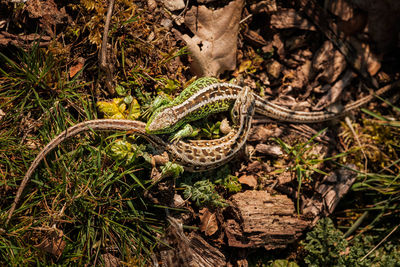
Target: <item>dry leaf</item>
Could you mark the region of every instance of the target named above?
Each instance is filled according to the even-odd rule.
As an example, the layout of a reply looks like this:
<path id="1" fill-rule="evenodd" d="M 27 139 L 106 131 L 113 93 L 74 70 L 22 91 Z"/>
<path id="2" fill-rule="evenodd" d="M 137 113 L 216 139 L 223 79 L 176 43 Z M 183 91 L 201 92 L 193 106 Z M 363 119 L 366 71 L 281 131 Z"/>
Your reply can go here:
<path id="1" fill-rule="evenodd" d="M 102 257 L 104 262 L 104 266 L 107 267 L 114 267 L 121 266 L 120 261 L 120 259 L 109 253 L 104 253 L 106 254 L 102 254 Z"/>
<path id="2" fill-rule="evenodd" d="M 316 73 L 320 72 L 316 78 L 329 84 L 334 82 L 345 69 L 347 65 L 345 57 L 338 50 L 334 48 L 332 42 L 326 41 L 316 53 L 313 59 L 313 69 Z"/>
<path id="3" fill-rule="evenodd" d="M 74 66 L 70 67 L 69 77 L 71 78 L 75 76 L 83 67 L 85 62 L 85 59 L 81 57 L 80 56 L 77 60 L 76 64 Z"/>
<path id="4" fill-rule="evenodd" d="M 338 98 L 342 93 L 344 88 L 346 88 L 351 82 L 354 76 L 352 70 L 347 70 L 341 79 L 338 80 L 330 89 L 327 94 L 322 97 L 318 102 L 314 109 L 317 110 L 321 110 L 327 106 L 328 106 L 336 102 Z"/>
<path id="5" fill-rule="evenodd" d="M 257 185 L 257 178 L 255 176 L 251 175 L 245 175 L 241 176 L 238 180 L 241 184 L 244 184 L 250 187 L 251 188 L 255 188 Z"/>
<path id="6" fill-rule="evenodd" d="M 353 16 L 354 12 L 352 6 L 345 0 L 338 0 L 334 1 L 328 1 L 328 5 L 327 7 L 330 12 L 336 16 L 337 16 L 342 20 L 346 21 L 351 19 Z"/>
<path id="7" fill-rule="evenodd" d="M 272 27 L 279 29 L 296 28 L 305 30 L 314 31 L 316 30 L 315 26 L 306 19 L 302 17 L 293 9 L 282 9 L 272 15 L 270 23 Z"/>
<path id="8" fill-rule="evenodd" d="M 276 1 L 274 0 L 262 0 L 264 1 L 259 1 L 254 4 L 251 5 L 250 8 L 251 13 L 256 13 L 256 14 L 264 12 L 266 13 L 275 12 L 278 10 L 277 7 Z"/>
<path id="9" fill-rule="evenodd" d="M 214 234 L 218 229 L 218 225 L 217 220 L 215 213 L 211 213 L 207 208 L 205 208 L 199 211 L 200 215 L 199 215 L 201 223 L 199 229 L 207 235 L 205 236 L 210 236 Z"/>
<path id="10" fill-rule="evenodd" d="M 256 46 L 263 46 L 267 45 L 267 43 L 264 38 L 255 31 L 249 29 L 248 31 L 244 32 L 244 36 L 248 42 L 249 41 L 252 44 Z"/>
<path id="11" fill-rule="evenodd" d="M 63 231 L 56 228 L 52 228 L 48 230 L 47 230 L 44 235 L 44 239 L 39 245 L 35 245 L 35 247 L 43 250 L 54 255 L 57 259 L 61 256 L 66 245 L 66 243 L 63 239 L 64 233 L 63 235 Z"/>
<path id="12" fill-rule="evenodd" d="M 71 19 L 66 12 L 65 8 L 58 9 L 56 3 L 52 0 L 41 1 L 39 0 L 30 0 L 25 4 L 25 8 L 30 18 L 39 19 L 41 26 L 50 36 L 55 36 L 53 30 L 57 24 L 63 23 L 65 21 L 70 21 Z"/>
<path id="13" fill-rule="evenodd" d="M 235 0 L 222 8 L 213 10 L 201 5 L 197 7 L 193 6 L 185 16 L 185 24 L 194 34 L 193 38 L 186 34 L 181 36 L 186 43 L 193 60 L 191 64 L 191 71 L 198 76 L 215 76 L 227 70 L 234 70 L 236 66 L 237 36 L 238 36 L 239 24 L 244 3 L 244 0 Z"/>

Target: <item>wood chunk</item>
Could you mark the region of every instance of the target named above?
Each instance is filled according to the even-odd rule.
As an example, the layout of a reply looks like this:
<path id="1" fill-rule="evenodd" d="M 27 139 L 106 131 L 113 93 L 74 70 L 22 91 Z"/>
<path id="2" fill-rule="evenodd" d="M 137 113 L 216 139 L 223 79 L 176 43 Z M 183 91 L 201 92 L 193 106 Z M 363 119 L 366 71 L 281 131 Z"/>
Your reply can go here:
<path id="1" fill-rule="evenodd" d="M 356 179 L 357 176 L 355 172 L 345 168 L 340 168 L 339 170 L 325 177 L 323 181 L 316 188 L 316 192 L 314 196 L 310 199 L 305 201 L 305 207 L 302 209 L 304 214 L 310 213 L 313 217 L 320 215 L 326 216 L 332 213 L 336 207 L 340 200 L 348 191 Z M 355 165 L 350 165 L 349 168 L 355 169 Z M 316 217 L 315 222 L 317 221 L 319 217 Z"/>
<path id="2" fill-rule="evenodd" d="M 225 231 L 227 236 L 229 246 L 244 248 L 256 248 L 263 247 L 268 250 L 272 249 L 283 248 L 288 244 L 294 241 L 300 236 L 302 232 L 310 223 L 299 218 L 296 214 L 293 202 L 286 195 L 275 195 L 273 196 L 266 191 L 260 191 L 250 190 L 242 193 L 238 193 L 231 197 L 232 207 L 232 212 L 237 216 L 236 220 L 232 219 L 227 219 Z"/>
<path id="3" fill-rule="evenodd" d="M 169 217 L 170 226 L 167 232 L 168 243 L 172 249 L 165 250 L 161 252 L 162 262 L 162 266 L 185 266 L 204 267 L 225 266 L 226 264 L 225 256 L 217 249 L 209 244 L 200 236 L 196 233 L 192 232 L 188 238 L 183 231 L 182 224 L 175 219 L 176 218 Z"/>

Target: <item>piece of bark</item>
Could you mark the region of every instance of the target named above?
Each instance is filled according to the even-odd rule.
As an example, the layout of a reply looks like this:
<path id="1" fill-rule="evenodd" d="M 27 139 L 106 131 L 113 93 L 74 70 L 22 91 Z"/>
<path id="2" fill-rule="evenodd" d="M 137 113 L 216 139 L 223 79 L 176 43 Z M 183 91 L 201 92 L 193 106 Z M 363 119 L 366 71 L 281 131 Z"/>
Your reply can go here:
<path id="1" fill-rule="evenodd" d="M 356 173 L 346 168 L 341 168 L 336 171 L 325 177 L 316 187 L 316 192 L 314 196 L 304 202 L 303 214 L 311 214 L 311 216 L 316 218 L 313 223 L 314 224 L 318 220 L 319 216 L 327 216 L 333 212 L 340 200 L 348 191 L 352 185 L 355 181 L 357 176 Z M 355 165 L 350 165 L 349 168 L 351 169 L 355 169 Z"/>
<path id="2" fill-rule="evenodd" d="M 273 136 L 273 130 L 263 126 L 257 126 L 253 128 L 247 140 L 249 141 L 264 142 L 270 137 Z"/>
<path id="3" fill-rule="evenodd" d="M 14 45 L 14 46 L 26 48 L 30 47 L 35 44 L 36 44 L 40 47 L 44 47 L 49 45 L 51 40 L 51 37 L 47 36 L 42 36 L 38 34 L 35 33 L 26 35 L 16 35 L 9 33 L 5 31 L 1 31 L 3 32 L 0 32 L 0 46 L 6 46 L 10 44 Z"/>
<path id="4" fill-rule="evenodd" d="M 249 163 L 247 167 L 247 171 L 252 173 L 256 173 L 261 171 L 263 168 L 263 164 L 259 161 L 254 161 L 250 163 Z"/>
<path id="5" fill-rule="evenodd" d="M 182 0 L 161 0 L 162 3 L 168 10 L 173 11 L 181 10 L 185 8 L 185 2 Z"/>
<path id="6" fill-rule="evenodd" d="M 172 217 L 169 217 L 170 226 L 167 232 L 167 241 L 172 249 L 165 250 L 161 252 L 162 262 L 162 266 L 170 267 L 175 266 L 186 266 L 203 267 L 226 266 L 226 261 L 225 256 L 217 249 L 209 244 L 199 235 L 193 232 L 187 237 L 183 231 L 182 224 Z"/>
<path id="7" fill-rule="evenodd" d="M 291 182 L 295 179 L 295 176 L 290 172 L 285 171 L 285 172 L 279 174 L 277 178 L 278 183 L 279 185 L 283 185 Z"/>
<path id="8" fill-rule="evenodd" d="M 102 256 L 104 264 L 105 267 L 115 267 L 122 266 L 121 264 L 121 260 L 117 257 L 116 257 L 110 253 L 104 253 L 106 254 L 102 254 Z"/>
<path id="9" fill-rule="evenodd" d="M 310 223 L 299 218 L 296 214 L 293 202 L 285 195 L 272 195 L 265 191 L 258 191 L 250 190 L 242 193 L 238 193 L 231 197 L 232 208 L 232 213 L 235 214 L 236 219 L 228 219 L 226 222 L 225 232 L 228 239 L 229 246 L 243 248 L 256 248 L 263 247 L 268 250 L 286 247 L 290 243 L 294 241 L 300 236 L 302 232 Z"/>
<path id="10" fill-rule="evenodd" d="M 282 72 L 283 66 L 277 61 L 273 61 L 269 63 L 268 63 L 266 67 L 266 70 L 267 72 L 272 78 L 277 79 L 279 78 Z"/>

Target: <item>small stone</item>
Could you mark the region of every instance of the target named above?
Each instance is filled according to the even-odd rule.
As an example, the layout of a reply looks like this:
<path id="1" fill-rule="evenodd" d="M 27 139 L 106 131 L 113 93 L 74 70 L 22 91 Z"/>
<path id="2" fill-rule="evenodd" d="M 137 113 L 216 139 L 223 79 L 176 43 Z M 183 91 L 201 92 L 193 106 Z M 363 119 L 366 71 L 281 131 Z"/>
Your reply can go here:
<path id="1" fill-rule="evenodd" d="M 184 8 L 185 8 L 185 4 L 183 0 L 163 0 L 161 1 L 166 8 L 171 11 L 175 11 L 180 10 Z"/>
<path id="2" fill-rule="evenodd" d="M 161 20 L 160 24 L 164 27 L 170 29 L 168 28 L 172 28 L 172 20 L 165 18 Z"/>
<path id="3" fill-rule="evenodd" d="M 271 156 L 278 157 L 284 154 L 281 147 L 277 145 L 258 144 L 257 143 L 255 150 L 256 148 L 256 151 L 262 154 L 270 155 Z"/>
<path id="4" fill-rule="evenodd" d="M 267 65 L 267 70 L 268 74 L 272 76 L 274 79 L 278 79 L 282 71 L 282 66 L 279 62 L 275 61 L 274 61 Z"/>
<path id="5" fill-rule="evenodd" d="M 157 8 L 157 4 L 155 0 L 147 0 L 147 4 L 149 11 L 152 11 L 156 9 Z"/>

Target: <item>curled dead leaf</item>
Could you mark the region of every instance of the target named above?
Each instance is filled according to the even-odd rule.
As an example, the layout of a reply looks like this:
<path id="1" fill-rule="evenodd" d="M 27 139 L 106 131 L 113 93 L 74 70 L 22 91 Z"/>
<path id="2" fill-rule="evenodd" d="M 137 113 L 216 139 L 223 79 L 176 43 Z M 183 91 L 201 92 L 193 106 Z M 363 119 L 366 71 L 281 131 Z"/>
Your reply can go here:
<path id="1" fill-rule="evenodd" d="M 214 234 L 218 229 L 218 224 L 217 219 L 215 213 L 212 213 L 206 208 L 203 209 L 198 212 L 200 213 L 199 215 L 201 223 L 200 226 L 200 230 L 206 234 L 206 236 L 210 236 Z"/>
<path id="2" fill-rule="evenodd" d="M 245 175 L 241 176 L 238 180 L 241 184 L 244 184 L 250 187 L 251 188 L 255 188 L 257 185 L 257 178 L 253 175 Z"/>
<path id="3" fill-rule="evenodd" d="M 81 71 L 84 65 L 85 61 L 85 59 L 81 57 L 79 57 L 76 62 L 76 64 L 71 67 L 70 66 L 69 77 L 71 78 L 75 76 L 79 71 Z"/>
<path id="4" fill-rule="evenodd" d="M 45 251 L 52 254 L 57 258 L 61 256 L 66 245 L 66 243 L 63 239 L 64 233 L 63 235 L 63 231 L 54 227 L 55 228 L 44 229 L 40 229 L 43 230 L 43 241 L 39 244 L 34 246 L 37 248 Z"/>

